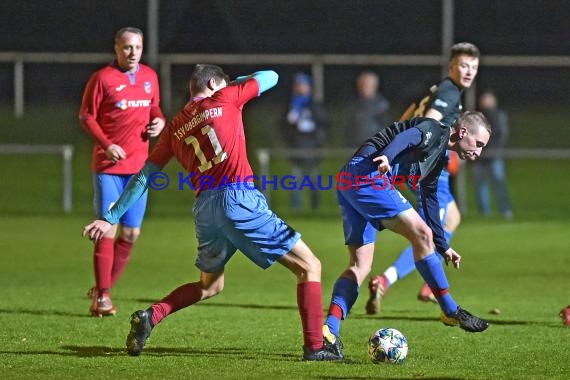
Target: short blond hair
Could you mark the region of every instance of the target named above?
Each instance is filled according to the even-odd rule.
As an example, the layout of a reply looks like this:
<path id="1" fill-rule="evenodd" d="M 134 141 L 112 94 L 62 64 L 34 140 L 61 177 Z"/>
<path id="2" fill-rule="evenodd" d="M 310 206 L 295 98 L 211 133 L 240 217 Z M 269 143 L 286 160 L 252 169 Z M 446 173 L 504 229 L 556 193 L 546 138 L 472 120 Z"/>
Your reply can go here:
<path id="1" fill-rule="evenodd" d="M 482 127 L 488 131 L 491 136 L 492 132 L 492 128 L 490 123 L 483 113 L 476 111 L 466 111 L 460 115 L 454 124 L 454 130 L 462 127 L 466 128 L 468 132 L 473 133 L 479 128 Z"/>

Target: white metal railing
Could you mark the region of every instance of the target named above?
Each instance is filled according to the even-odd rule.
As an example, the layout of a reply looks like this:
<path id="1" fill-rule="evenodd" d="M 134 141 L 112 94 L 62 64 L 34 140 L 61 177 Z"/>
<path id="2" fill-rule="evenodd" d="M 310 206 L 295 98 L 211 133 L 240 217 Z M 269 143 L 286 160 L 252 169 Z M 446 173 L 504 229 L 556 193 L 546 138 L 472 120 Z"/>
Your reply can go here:
<path id="1" fill-rule="evenodd" d="M 64 212 L 68 213 L 72 212 L 72 162 L 74 151 L 74 147 L 71 145 L 39 145 L 17 144 L 0 144 L 0 154 L 22 154 L 26 155 L 33 154 L 59 154 L 62 156 L 63 166 L 63 196 L 62 200 Z"/>
<path id="2" fill-rule="evenodd" d="M 446 67 L 448 60 L 447 52 L 443 55 L 419 55 L 339 54 L 162 54 L 158 57 L 163 109 L 170 113 L 172 104 L 172 86 L 171 69 L 172 65 L 190 65 L 201 62 L 221 64 L 247 64 L 310 65 L 314 82 L 314 95 L 317 100 L 324 100 L 324 66 L 329 65 L 359 66 L 364 65 L 391 66 L 435 66 Z M 0 52 L 0 62 L 10 62 L 14 64 L 14 112 L 17 117 L 21 117 L 24 113 L 24 63 L 103 64 L 113 60 L 114 55 L 105 53 L 88 53 L 66 52 L 57 53 L 47 52 Z M 570 68 L 570 56 L 511 56 L 497 55 L 481 57 L 481 64 L 487 67 L 555 67 Z M 466 104 L 468 109 L 473 108 L 474 102 L 473 88 L 467 94 Z"/>
<path id="3" fill-rule="evenodd" d="M 202 62 L 218 64 L 257 65 L 273 64 L 280 65 L 304 65 L 311 66 L 311 73 L 313 77 L 314 87 L 313 95 L 318 100 L 324 100 L 324 79 L 325 75 L 324 66 L 329 65 L 359 66 L 363 65 L 382 66 L 440 66 L 444 71 L 448 63 L 447 51 L 443 55 L 424 55 L 334 54 L 162 54 L 158 56 L 161 89 L 162 107 L 165 112 L 172 113 L 172 80 L 171 69 L 173 65 L 190 65 Z M 24 63 L 94 64 L 104 64 L 114 60 L 114 55 L 106 53 L 88 53 L 66 52 L 59 53 L 45 52 L 41 53 L 33 52 L 0 52 L 0 62 L 11 62 L 14 66 L 14 112 L 17 117 L 22 117 L 25 111 L 24 96 Z M 570 56 L 519 56 L 492 55 L 481 57 L 481 64 L 487 67 L 534 67 L 565 68 L 570 69 Z M 466 92 L 465 99 L 466 109 L 475 109 L 475 84 Z M 458 203 L 465 208 L 466 201 L 458 189 Z M 461 177 L 457 179 L 460 187 L 462 181 Z"/>

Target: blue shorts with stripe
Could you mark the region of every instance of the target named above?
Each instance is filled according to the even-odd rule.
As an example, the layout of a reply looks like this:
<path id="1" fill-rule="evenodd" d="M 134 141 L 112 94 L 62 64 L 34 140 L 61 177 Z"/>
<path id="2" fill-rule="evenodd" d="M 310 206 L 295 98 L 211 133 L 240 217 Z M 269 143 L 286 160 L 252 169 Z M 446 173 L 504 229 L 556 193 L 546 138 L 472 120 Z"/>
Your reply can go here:
<path id="1" fill-rule="evenodd" d="M 377 169 L 377 165 L 373 163 L 371 159 L 359 156 L 355 156 L 341 170 L 339 176 L 345 180 L 337 182 L 337 199 L 342 216 L 345 244 L 350 245 L 361 245 L 371 243 L 376 240 L 376 232 L 384 229 L 381 220 L 393 218 L 402 212 L 412 208 L 408 200 L 397 190 L 397 186 L 387 185 L 390 181 L 390 175 L 381 176 Z M 348 187 L 348 179 L 352 180 Z"/>
<path id="2" fill-rule="evenodd" d="M 274 213 L 270 210 L 263 194 L 257 190 L 248 188 L 245 184 L 232 184 L 223 188 L 202 191 L 194 204 L 195 226 L 198 243 L 198 254 L 195 264 L 202 272 L 211 273 L 221 271 L 234 253 L 239 250 L 254 263 L 264 269 L 270 266 L 282 256 L 288 253 L 302 236 L 288 225 Z"/>
<path id="3" fill-rule="evenodd" d="M 128 182 L 133 175 L 122 175 L 98 173 L 93 173 L 93 179 L 94 197 L 93 201 L 94 209 L 97 218 L 101 218 L 113 205 L 118 199 L 125 188 Z M 119 223 L 124 226 L 132 228 L 140 228 L 145 214 L 147 202 L 148 191 L 145 191 L 143 195 L 130 207 L 120 219 Z"/>

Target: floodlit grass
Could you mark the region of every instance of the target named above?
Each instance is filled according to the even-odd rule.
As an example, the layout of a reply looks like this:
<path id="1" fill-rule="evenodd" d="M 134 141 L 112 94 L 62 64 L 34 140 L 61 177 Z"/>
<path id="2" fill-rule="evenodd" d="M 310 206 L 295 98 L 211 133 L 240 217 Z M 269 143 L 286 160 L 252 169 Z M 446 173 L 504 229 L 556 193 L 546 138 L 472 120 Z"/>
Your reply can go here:
<path id="1" fill-rule="evenodd" d="M 91 220 L 90 144 L 75 120 L 78 106 L 61 109 L 30 110 L 23 119 L 14 119 L 6 109 L 0 111 L 0 140 L 4 143 L 74 143 L 74 214 L 61 216 L 61 159 L 56 156 L 3 156 L 0 204 L 0 375 L 1 379 L 90 378 L 112 379 L 161 378 L 236 379 L 362 379 L 374 378 L 517 379 L 567 379 L 570 372 L 570 328 L 563 326 L 557 312 L 570 302 L 569 284 L 570 266 L 567 238 L 570 210 L 568 194 L 569 161 L 515 160 L 507 162 L 510 191 L 516 220 L 507 223 L 496 217 L 486 221 L 476 216 L 472 194 L 468 199 L 469 211 L 454 238 L 453 247 L 463 255 L 461 270 L 447 269 L 453 295 L 468 310 L 491 320 L 492 328 L 481 334 L 468 334 L 459 329 L 445 327 L 437 320 L 438 307 L 419 303 L 414 297 L 422 281 L 416 273 L 393 286 L 383 303 L 380 317 L 365 316 L 366 288 L 341 328 L 347 359 L 346 363 L 309 363 L 301 361 L 302 336 L 296 305 L 294 276 L 279 265 L 262 272 L 238 253 L 229 263 L 226 273 L 226 288 L 221 295 L 172 315 L 156 327 L 141 357 L 127 357 L 124 346 L 131 313 L 162 297 L 180 284 L 197 280 L 198 272 L 193 264 L 196 250 L 195 234 L 191 217 L 192 192 L 173 189 L 152 192 L 142 235 L 128 269 L 112 294 L 118 313 L 116 317 L 97 319 L 89 316 L 85 293 L 93 283 L 91 243 L 79 235 L 84 224 Z M 271 191 L 272 207 L 300 232 L 323 262 L 323 302 L 327 308 L 333 283 L 348 261 L 333 190 L 323 192 L 321 209 L 294 214 L 289 208 L 289 191 Z M 411 348 L 404 365 L 372 365 L 366 355 L 366 340 L 372 332 L 383 326 L 397 328 L 407 336 Z M 565 147 L 568 140 L 543 131 L 562 122 L 554 119 L 544 125 L 543 114 L 514 113 L 514 147 L 550 146 Z M 379 234 L 373 272 L 379 272 L 392 262 L 406 245 L 404 239 L 387 231 Z M 268 142 L 255 135 L 269 124 L 263 118 L 247 132 L 255 137 L 249 147 L 251 164 L 256 167 L 254 149 Z M 334 175 L 342 163 L 342 159 L 322 161 L 322 175 Z M 289 169 L 286 160 L 274 159 L 270 175 L 286 175 Z M 164 170 L 175 179 L 180 168 L 175 162 Z M 487 314 L 493 307 L 502 310 L 500 315 Z"/>
<path id="2" fill-rule="evenodd" d="M 92 284 L 90 242 L 80 238 L 80 229 L 89 218 L 74 216 L 0 218 L 2 263 L 0 271 L 0 285 L 3 291 L 0 300 L 0 371 L 4 379 L 61 378 L 188 378 L 233 379 L 272 378 L 295 379 L 438 378 L 475 379 L 567 378 L 570 368 L 570 329 L 563 326 L 556 313 L 568 303 L 568 274 L 570 262 L 564 237 L 570 225 L 567 221 L 521 222 L 466 222 L 456 237 L 454 247 L 464 255 L 463 267 L 458 271 L 447 269 L 455 298 L 470 311 L 488 318 L 492 323 L 491 329 L 481 334 L 468 334 L 457 328 L 446 327 L 437 321 L 438 307 L 414 300 L 421 279 L 414 274 L 393 287 L 383 303 L 380 317 L 365 316 L 366 289 L 342 327 L 347 363 L 308 363 L 300 360 L 302 340 L 295 298 L 295 280 L 281 265 L 262 271 L 238 254 L 229 263 L 226 273 L 226 288 L 221 295 L 172 315 L 156 327 L 142 355 L 137 358 L 128 357 L 124 350 L 130 313 L 165 295 L 179 284 L 196 280 L 198 272 L 193 265 L 196 246 L 191 218 L 148 217 L 129 268 L 113 293 L 113 299 L 119 311 L 116 317 L 97 319 L 89 316 L 85 293 Z M 347 261 L 339 220 L 335 218 L 311 219 L 289 218 L 290 223 L 301 232 L 323 262 L 324 304 L 328 305 L 332 284 Z M 396 327 L 407 336 L 410 346 L 409 359 L 402 365 L 373 365 L 367 358 L 366 339 L 376 329 L 383 326 Z M 379 234 L 374 271 L 380 271 L 395 258 L 406 241 L 393 234 L 384 231 Z M 491 308 L 500 308 L 501 315 L 488 315 Z"/>

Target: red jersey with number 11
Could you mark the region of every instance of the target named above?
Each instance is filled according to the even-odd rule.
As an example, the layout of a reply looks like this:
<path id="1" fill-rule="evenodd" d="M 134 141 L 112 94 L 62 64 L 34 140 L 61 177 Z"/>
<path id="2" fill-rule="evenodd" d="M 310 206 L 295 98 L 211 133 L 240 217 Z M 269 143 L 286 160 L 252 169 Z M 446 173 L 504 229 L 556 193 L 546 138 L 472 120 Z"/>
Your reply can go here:
<path id="1" fill-rule="evenodd" d="M 203 190 L 219 188 L 223 184 L 253 181 L 253 173 L 247 158 L 246 143 L 242 118 L 242 110 L 245 103 L 259 95 L 259 86 L 256 79 L 250 79 L 241 84 L 227 86 L 215 92 L 210 98 L 195 98 L 186 105 L 182 111 L 177 114 L 163 131 L 156 146 L 151 153 L 149 160 L 163 168 L 173 155 L 188 173 L 189 179 L 196 191 L 196 196 Z"/>

